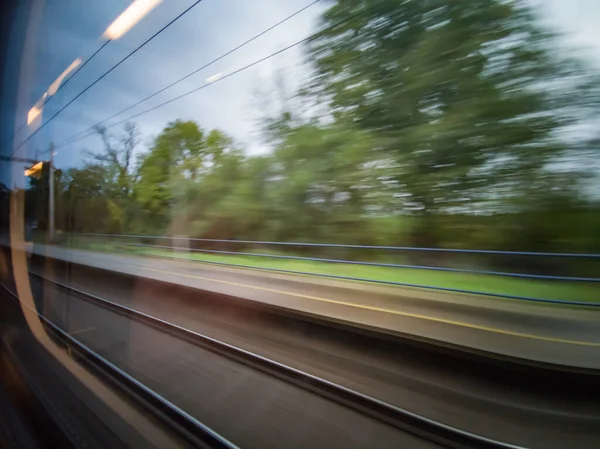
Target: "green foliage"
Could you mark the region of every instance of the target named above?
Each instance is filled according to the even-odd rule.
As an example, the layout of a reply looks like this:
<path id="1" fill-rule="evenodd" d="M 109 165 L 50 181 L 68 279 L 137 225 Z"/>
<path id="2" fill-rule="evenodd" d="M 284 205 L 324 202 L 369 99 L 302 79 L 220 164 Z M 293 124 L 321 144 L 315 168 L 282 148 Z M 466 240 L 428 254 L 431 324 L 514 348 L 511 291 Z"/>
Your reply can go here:
<path id="1" fill-rule="evenodd" d="M 394 165 L 394 175 L 399 189 L 406 194 L 405 209 L 426 214 L 459 209 L 468 212 L 490 213 L 506 207 L 506 198 L 532 198 L 532 194 L 557 183 L 576 183 L 585 163 L 557 173 L 549 169 L 549 164 L 565 156 L 569 149 L 556 137 L 564 127 L 598 115 L 598 94 L 580 95 L 583 91 L 590 93 L 589 82 L 597 78 L 552 47 L 554 37 L 538 28 L 533 16 L 522 3 L 490 0 L 461 1 L 377 2 L 373 0 L 339 0 L 324 14 L 323 27 L 353 18 L 312 40 L 310 51 L 318 73 L 313 82 L 313 90 L 331 99 L 331 109 L 339 116 L 349 116 L 356 125 L 371 132 Z M 582 115 L 591 108 L 594 114 Z"/>
<path id="2" fill-rule="evenodd" d="M 413 1 L 338 0 L 323 14 L 322 27 L 346 21 L 312 40 L 306 49 L 315 69 L 307 87 L 303 85 L 296 102 L 309 106 L 299 113 L 285 96 L 280 113 L 260 123 L 273 151 L 264 156 L 247 156 L 223 131 L 202 129 L 196 122 L 176 120 L 168 124 L 144 152 L 137 149 L 139 138 L 135 125 L 128 124 L 119 138 L 98 130 L 105 147 L 81 168 L 68 170 L 61 181 L 61 227 L 75 231 L 178 235 L 206 238 L 327 242 L 373 245 L 407 245 L 551 251 L 600 251 L 599 207 L 582 188 L 584 175 L 597 157 L 600 140 L 591 134 L 565 139 L 566 128 L 598 117 L 600 97 L 596 73 L 579 62 L 565 57 L 555 47 L 555 37 L 538 27 L 530 11 L 521 2 L 493 0 L 435 0 Z M 343 257 L 369 257 L 353 251 Z"/>
<path id="3" fill-rule="evenodd" d="M 552 281 L 521 279 L 489 275 L 432 271 L 412 269 L 401 269 L 310 261 L 278 259 L 236 255 L 222 255 L 216 254 L 175 252 L 164 250 L 128 246 L 119 249 L 136 253 L 183 258 L 207 262 L 231 264 L 261 268 L 295 271 L 306 273 L 325 274 L 387 282 L 395 282 L 458 289 L 464 289 L 495 294 L 525 296 L 558 300 L 598 303 L 600 299 L 598 284 L 590 283 L 557 283 Z M 110 251 L 110 247 L 103 248 Z"/>
<path id="4" fill-rule="evenodd" d="M 59 216 L 58 227 L 64 229 L 68 229 L 78 232 L 108 232 L 108 203 L 112 187 L 106 185 L 107 173 L 105 168 L 101 165 L 91 163 L 80 169 L 73 168 L 66 171 L 62 186 L 62 196 L 59 202 L 58 212 Z"/>

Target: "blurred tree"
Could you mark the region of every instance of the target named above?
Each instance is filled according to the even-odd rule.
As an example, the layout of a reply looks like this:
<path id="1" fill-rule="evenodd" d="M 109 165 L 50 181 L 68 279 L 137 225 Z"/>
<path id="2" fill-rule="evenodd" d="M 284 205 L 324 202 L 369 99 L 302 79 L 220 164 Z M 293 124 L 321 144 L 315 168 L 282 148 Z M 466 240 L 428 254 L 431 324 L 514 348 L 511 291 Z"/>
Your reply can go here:
<path id="1" fill-rule="evenodd" d="M 108 177 L 107 169 L 99 164 L 88 163 L 82 169 L 74 168 L 68 169 L 63 177 L 61 188 L 61 197 L 59 210 L 58 229 L 66 229 L 72 232 L 93 232 L 97 233 L 118 232 L 119 230 L 112 226 L 109 219 L 109 203 L 113 188 L 107 183 Z"/>
<path id="2" fill-rule="evenodd" d="M 139 138 L 134 125 L 127 125 L 122 138 L 113 138 L 99 128 L 104 147 L 84 168 L 69 171 L 61 183 L 78 229 L 149 234 L 186 234 L 200 238 L 332 242 L 357 244 L 474 247 L 511 250 L 582 251 L 600 247 L 600 235 L 596 230 L 600 210 L 589 191 L 598 181 L 585 177 L 597 163 L 600 138 L 592 132 L 577 132 L 578 126 L 594 123 L 600 112 L 600 88 L 595 72 L 577 60 L 564 57 L 553 35 L 541 29 L 524 2 L 505 0 L 429 0 L 417 1 L 335 0 L 323 16 L 322 27 L 339 24 L 315 37 L 306 48 L 315 68 L 307 86 L 290 85 L 280 75 L 260 99 L 262 136 L 273 151 L 257 158 L 246 155 L 229 136 L 218 130 L 203 130 L 195 121 L 171 121 L 138 158 L 135 153 Z M 77 198 L 92 198 L 77 206 Z M 106 220 L 89 218 L 107 216 Z"/>
<path id="3" fill-rule="evenodd" d="M 323 28 L 347 20 L 316 37 L 310 44 L 310 52 L 317 70 L 312 86 L 314 91 L 329 98 L 333 117 L 347 117 L 357 126 L 371 132 L 393 168 L 396 185 L 404 195 L 404 209 L 424 217 L 417 229 L 416 244 L 437 245 L 435 217 L 443 213 L 494 213 L 511 197 L 531 198 L 531 193 L 547 187 L 546 175 L 554 181 L 575 183 L 582 164 L 553 172 L 549 165 L 565 156 L 566 148 L 557 136 L 563 128 L 586 119 L 583 110 L 598 112 L 598 93 L 590 88 L 591 75 L 575 62 L 559 57 L 556 48 L 552 48 L 553 37 L 536 26 L 535 18 L 523 4 L 512 1 L 477 0 L 466 2 L 458 0 L 399 1 L 339 0 L 323 15 Z"/>
<path id="4" fill-rule="evenodd" d="M 181 192 L 183 183 L 187 180 L 194 182 L 204 166 L 205 147 L 203 131 L 193 122 L 184 122 L 179 120 L 168 124 L 156 138 L 150 150 L 141 158 L 139 183 L 137 187 L 137 197 L 147 217 L 155 220 L 159 218 L 159 226 L 164 227 L 177 202 L 176 194 Z"/>
<path id="5" fill-rule="evenodd" d="M 368 235 L 361 236 L 361 226 L 368 209 L 368 197 L 377 186 L 376 173 L 371 165 L 373 144 L 368 134 L 341 123 L 329 126 L 319 126 L 315 124 L 306 124 L 287 130 L 285 139 L 277 146 L 273 155 L 273 172 L 274 178 L 269 201 L 274 209 L 274 220 L 278 229 L 277 238 L 285 240 L 295 239 L 340 240 L 352 235 L 353 241 L 360 241 Z"/>
<path id="6" fill-rule="evenodd" d="M 107 198 L 108 213 L 111 232 L 123 232 L 129 229 L 135 216 L 135 199 L 133 194 L 138 178 L 138 168 L 136 164 L 136 156 L 135 152 L 140 140 L 139 132 L 135 124 L 129 122 L 124 125 L 123 135 L 115 137 L 107 132 L 106 128 L 98 126 L 96 130 L 102 141 L 104 147 L 102 151 L 95 153 L 87 153 L 94 160 L 90 165 L 97 165 L 93 174 L 98 174 L 101 170 L 105 177 L 101 185 Z"/>
<path id="7" fill-rule="evenodd" d="M 136 198 L 146 217 L 152 221 L 153 226 L 162 233 L 169 225 L 173 233 L 189 233 L 189 223 L 203 213 L 207 205 L 207 198 L 211 197 L 213 193 L 202 191 L 201 184 L 207 183 L 206 178 L 226 164 L 230 157 L 238 153 L 234 147 L 232 139 L 221 131 L 215 130 L 205 133 L 195 122 L 178 120 L 168 124 L 156 138 L 150 150 L 142 156 L 139 171 L 139 182 L 136 187 Z M 224 178 L 218 188 L 228 184 L 231 180 Z"/>

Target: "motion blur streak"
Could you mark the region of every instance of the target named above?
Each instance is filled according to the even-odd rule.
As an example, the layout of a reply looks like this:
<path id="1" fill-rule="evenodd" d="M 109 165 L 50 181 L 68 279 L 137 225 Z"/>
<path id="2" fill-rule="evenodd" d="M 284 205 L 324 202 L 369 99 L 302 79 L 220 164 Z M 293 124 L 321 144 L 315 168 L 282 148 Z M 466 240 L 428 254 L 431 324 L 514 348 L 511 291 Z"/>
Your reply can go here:
<path id="1" fill-rule="evenodd" d="M 461 431 L 480 437 L 478 449 L 507 445 L 545 449 L 598 449 L 600 440 L 600 109 L 600 2 L 583 0 L 573 9 L 568 0 L 321 0 L 105 0 L 37 5 L 23 58 L 8 58 L 8 71 L 22 66 L 20 76 L 5 75 L 0 99 L 15 97 L 19 119 L 0 129 L 0 138 L 23 120 L 18 140 L 0 159 L 12 176 L 1 179 L 0 280 L 21 301 L 0 302 L 0 368 L 6 346 L 4 315 L 20 325 L 18 331 L 66 374 L 103 398 L 99 405 L 137 421 L 137 406 L 189 443 L 203 426 L 244 449 L 335 447 L 347 449 L 473 447 L 459 442 Z M 100 374 L 82 367 L 90 360 L 63 354 L 75 341 L 106 360 Z M 360 401 L 361 395 L 400 409 L 393 417 Z M 197 424 L 183 427 L 164 404 L 172 404 Z M 410 413 L 431 421 L 427 427 L 410 427 L 405 419 Z M 99 420 L 100 435 L 113 435 L 112 420 Z M 43 365 L 27 350 L 21 354 L 34 366 Z M 318 391 L 310 379 L 322 379 L 329 389 Z M 0 405 L 5 384 L 0 369 Z M 57 394 L 48 381 L 42 392 Z M 5 93 L 10 79 L 20 84 Z M 168 446 L 166 435 L 154 445 Z M 7 30 L 24 30 L 18 22 Z M 129 389 L 137 382 L 147 389 Z"/>
<path id="2" fill-rule="evenodd" d="M 135 0 L 114 22 L 109 25 L 104 34 L 107 39 L 115 40 L 118 39 L 125 34 L 162 1 L 163 0 Z"/>
<path id="3" fill-rule="evenodd" d="M 48 90 L 48 95 L 54 95 L 57 91 L 65 77 L 81 64 L 82 62 L 81 58 L 76 58 L 63 72 L 50 86 Z"/>
<path id="4" fill-rule="evenodd" d="M 27 117 L 27 123 L 28 125 L 32 125 L 36 119 L 40 118 L 41 120 L 41 116 L 43 105 L 43 103 L 46 97 L 46 93 L 44 95 L 38 102 L 38 103 L 29 110 Z"/>
<path id="5" fill-rule="evenodd" d="M 25 176 L 31 176 L 37 172 L 42 169 L 43 163 L 44 162 L 39 162 L 35 164 L 29 169 L 25 170 Z"/>
<path id="6" fill-rule="evenodd" d="M 590 342 L 547 337 L 525 333 L 513 332 L 506 330 L 482 326 L 451 320 L 442 319 L 430 316 L 408 313 L 390 309 L 386 309 L 347 302 L 340 301 L 319 297 L 301 294 L 280 290 L 233 282 L 175 272 L 143 267 L 144 270 L 160 272 L 166 273 L 182 277 L 186 277 L 247 288 L 303 298 L 361 309 L 403 316 L 452 325 L 501 334 L 544 341 L 576 345 L 596 347 L 600 347 L 600 342 Z"/>

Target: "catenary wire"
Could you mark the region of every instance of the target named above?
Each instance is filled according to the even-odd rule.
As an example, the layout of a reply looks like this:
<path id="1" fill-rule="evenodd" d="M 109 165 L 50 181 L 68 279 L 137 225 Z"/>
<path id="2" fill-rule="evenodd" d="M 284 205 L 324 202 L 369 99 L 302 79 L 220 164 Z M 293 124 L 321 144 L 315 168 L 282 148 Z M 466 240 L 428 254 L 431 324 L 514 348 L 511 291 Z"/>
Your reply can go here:
<path id="1" fill-rule="evenodd" d="M 193 4 L 188 7 L 164 26 L 123 58 L 89 85 L 81 91 L 73 98 L 62 107 L 37 129 L 24 140 L 13 152 L 12 155 L 18 150 L 42 129 L 80 97 L 119 66 L 136 53 L 147 44 L 164 31 L 193 8 L 204 0 L 196 0 Z"/>
<path id="2" fill-rule="evenodd" d="M 293 48 L 303 44 L 365 13 L 390 0 L 383 0 L 334 24 L 268 55 L 261 58 L 240 68 L 226 74 L 214 81 L 206 83 L 196 88 L 190 90 L 186 92 L 126 118 L 106 126 L 104 128 L 111 128 L 127 122 L 133 119 L 190 95 L 212 85 L 229 78 Z M 69 142 L 64 142 L 54 148 L 61 148 L 91 136 L 94 134 L 89 134 L 81 137 Z"/>
<path id="3" fill-rule="evenodd" d="M 88 58 L 63 82 L 59 85 L 55 93 L 44 102 L 43 106 L 49 103 L 64 86 L 70 82 L 104 47 L 111 41 L 107 40 Z M 19 127 L 4 143 L 4 147 L 5 146 L 12 142 L 18 133 L 27 125 L 27 121 L 24 121 Z"/>
<path id="4" fill-rule="evenodd" d="M 314 0 L 312 2 L 259 33 L 218 57 L 205 64 L 199 68 L 189 73 L 168 85 L 114 114 L 66 139 L 59 145 L 65 145 L 72 142 L 76 142 L 80 136 L 90 133 L 95 134 L 95 128 L 102 125 L 107 122 L 141 104 L 185 80 L 197 73 L 205 69 L 233 53 L 274 29 L 278 27 L 322 0 Z"/>

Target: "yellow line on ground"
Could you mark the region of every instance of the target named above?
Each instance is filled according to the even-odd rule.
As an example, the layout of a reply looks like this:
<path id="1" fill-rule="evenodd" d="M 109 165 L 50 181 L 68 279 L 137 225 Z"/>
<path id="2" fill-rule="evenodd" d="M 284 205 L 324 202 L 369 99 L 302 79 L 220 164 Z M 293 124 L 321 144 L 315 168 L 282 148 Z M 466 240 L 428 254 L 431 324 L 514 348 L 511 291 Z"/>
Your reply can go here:
<path id="1" fill-rule="evenodd" d="M 194 275 L 174 272 L 172 271 L 136 266 L 146 270 L 201 280 L 268 292 L 307 299 L 361 309 L 391 314 L 462 327 L 517 337 L 560 343 L 584 346 L 600 347 L 600 342 L 592 342 L 549 337 L 506 330 L 452 320 L 382 308 L 352 303 L 302 294 L 269 288 L 216 279 Z"/>

